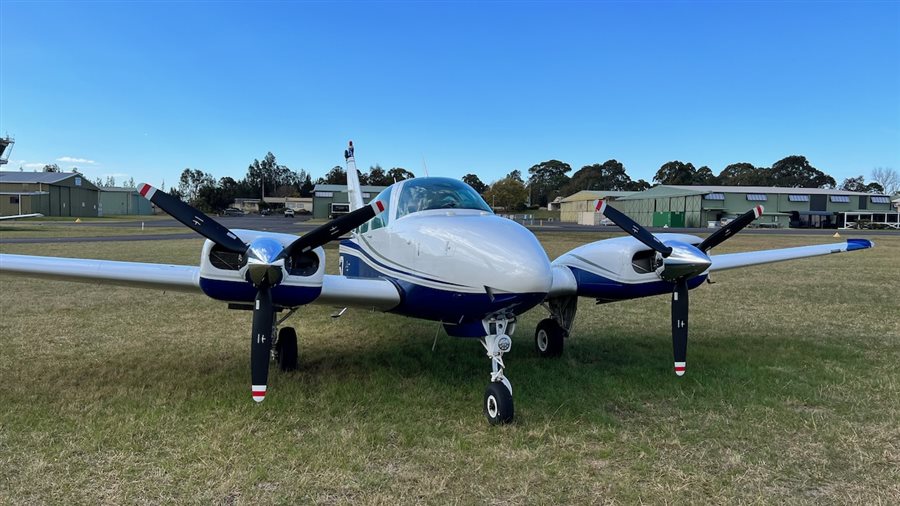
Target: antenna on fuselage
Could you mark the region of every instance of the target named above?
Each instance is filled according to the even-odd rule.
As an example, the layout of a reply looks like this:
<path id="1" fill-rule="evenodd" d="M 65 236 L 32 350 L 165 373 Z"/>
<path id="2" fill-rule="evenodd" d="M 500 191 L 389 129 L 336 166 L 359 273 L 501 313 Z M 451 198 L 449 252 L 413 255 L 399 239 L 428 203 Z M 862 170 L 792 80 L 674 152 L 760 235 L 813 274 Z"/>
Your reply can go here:
<path id="1" fill-rule="evenodd" d="M 422 157 L 423 168 L 427 178 L 429 175 L 426 161 L 424 155 Z"/>

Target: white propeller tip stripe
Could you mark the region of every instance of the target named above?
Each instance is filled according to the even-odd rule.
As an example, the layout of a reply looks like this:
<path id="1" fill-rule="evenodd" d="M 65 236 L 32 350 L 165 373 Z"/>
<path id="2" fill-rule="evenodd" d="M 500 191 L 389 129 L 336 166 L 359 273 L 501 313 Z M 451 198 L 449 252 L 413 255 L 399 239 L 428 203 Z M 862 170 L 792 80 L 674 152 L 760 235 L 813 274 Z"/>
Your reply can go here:
<path id="1" fill-rule="evenodd" d="M 601 199 L 595 202 L 595 211 L 601 213 L 599 214 L 604 214 L 607 204 L 605 200 Z"/>
<path id="2" fill-rule="evenodd" d="M 155 188 L 148 184 L 144 183 L 139 186 L 139 193 L 148 200 L 152 199 L 153 195 L 155 194 L 156 190 Z"/>
<path id="3" fill-rule="evenodd" d="M 754 211 L 755 219 L 757 219 L 762 215 L 764 211 L 764 207 L 761 205 L 759 205 L 754 208 Z"/>
<path id="4" fill-rule="evenodd" d="M 266 385 L 253 385 L 251 388 L 253 400 L 258 403 L 263 401 L 265 397 L 266 393 Z"/>
<path id="5" fill-rule="evenodd" d="M 685 374 L 686 370 L 686 363 L 684 362 L 675 362 L 674 365 L 675 372 L 677 376 L 682 376 Z"/>

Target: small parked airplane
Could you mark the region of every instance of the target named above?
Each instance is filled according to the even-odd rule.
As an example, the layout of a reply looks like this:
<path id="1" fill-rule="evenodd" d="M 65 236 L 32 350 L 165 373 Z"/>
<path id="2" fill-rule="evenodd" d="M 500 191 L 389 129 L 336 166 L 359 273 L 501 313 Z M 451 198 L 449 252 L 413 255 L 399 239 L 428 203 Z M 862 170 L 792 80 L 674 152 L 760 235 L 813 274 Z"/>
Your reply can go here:
<path id="1" fill-rule="evenodd" d="M 440 322 L 450 336 L 480 339 L 491 362 L 490 381 L 483 398 L 482 410 L 491 424 L 512 422 L 514 414 L 511 383 L 505 376 L 503 355 L 510 350 L 517 316 L 543 303 L 551 315 L 538 324 L 535 334 L 536 351 L 545 358 L 560 355 L 576 314 L 579 296 L 607 302 L 672 293 L 672 327 L 675 374 L 685 374 L 688 327 L 688 294 L 714 271 L 869 248 L 874 245 L 866 239 L 852 239 L 840 243 L 709 256 L 708 252 L 759 217 L 764 209 L 759 205 L 704 239 L 686 234 L 653 234 L 602 200 L 596 209 L 631 235 L 578 246 L 551 262 L 534 234 L 516 222 L 496 216 L 477 192 L 459 180 L 440 177 L 417 178 L 394 183 L 364 206 L 353 153 L 345 153 L 351 211 L 299 238 L 292 235 L 246 230 L 230 230 L 190 206 L 148 185 L 142 185 L 139 193 L 205 238 L 199 267 L 189 266 L 1 254 L 0 272 L 59 279 L 191 291 L 228 303 L 228 308 L 253 310 L 251 341 L 251 398 L 261 402 L 266 394 L 270 358 L 274 357 L 283 371 L 297 368 L 297 337 L 293 327 L 277 328 L 301 306 L 312 303 L 370 308 Z M 321 246 L 353 230 L 351 238 L 340 243 L 340 275 L 325 275 L 325 253 Z M 275 321 L 281 310 L 287 314 Z"/>

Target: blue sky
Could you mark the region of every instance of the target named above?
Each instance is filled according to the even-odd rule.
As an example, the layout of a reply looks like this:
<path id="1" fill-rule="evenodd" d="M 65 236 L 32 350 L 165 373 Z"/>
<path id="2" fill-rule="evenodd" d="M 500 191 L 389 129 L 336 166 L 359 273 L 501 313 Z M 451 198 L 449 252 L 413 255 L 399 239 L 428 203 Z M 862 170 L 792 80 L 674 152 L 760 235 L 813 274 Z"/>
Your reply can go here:
<path id="1" fill-rule="evenodd" d="M 0 2 L 0 130 L 17 138 L 8 169 L 57 163 L 65 168 L 77 166 L 91 178 L 109 175 L 171 186 L 185 167 L 241 178 L 250 162 L 272 150 L 281 163 L 319 176 L 342 161 L 345 141 L 354 139 L 359 165 L 402 166 L 420 175 L 426 163 L 430 174 L 458 177 L 473 171 L 487 182 L 553 157 L 571 163 L 573 169 L 614 158 L 624 163 L 631 177 L 650 180 L 661 164 L 676 159 L 720 170 L 729 163 L 745 161 L 766 166 L 787 155 L 802 154 L 839 181 L 881 167 L 900 167 L 900 2 L 552 2 L 239 3 L 191 2 Z"/>

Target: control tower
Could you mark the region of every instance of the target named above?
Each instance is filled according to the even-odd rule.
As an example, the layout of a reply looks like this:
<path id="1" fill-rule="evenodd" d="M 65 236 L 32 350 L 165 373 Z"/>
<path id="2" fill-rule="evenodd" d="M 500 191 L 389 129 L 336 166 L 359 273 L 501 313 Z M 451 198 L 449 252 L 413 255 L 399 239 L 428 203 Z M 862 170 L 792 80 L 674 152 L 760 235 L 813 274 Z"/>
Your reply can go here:
<path id="1" fill-rule="evenodd" d="M 15 141 L 8 136 L 0 139 L 0 166 L 7 164 Z"/>

